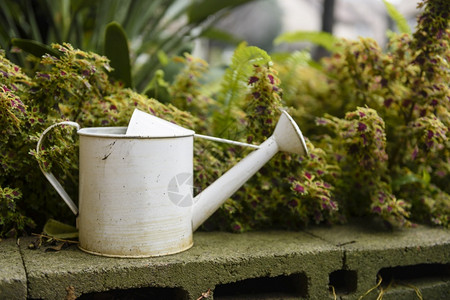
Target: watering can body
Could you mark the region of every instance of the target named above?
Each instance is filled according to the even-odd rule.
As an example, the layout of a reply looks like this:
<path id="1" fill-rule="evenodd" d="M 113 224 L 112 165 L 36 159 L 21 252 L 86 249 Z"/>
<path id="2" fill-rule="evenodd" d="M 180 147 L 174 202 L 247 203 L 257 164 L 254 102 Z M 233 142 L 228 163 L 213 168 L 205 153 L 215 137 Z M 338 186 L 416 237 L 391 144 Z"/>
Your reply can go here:
<path id="1" fill-rule="evenodd" d="M 52 125 L 43 132 L 38 142 L 37 151 L 39 152 L 43 138 L 53 127 L 66 124 L 77 127 L 80 142 L 79 153 L 79 202 L 77 207 L 51 172 L 46 171 L 41 167 L 43 173 L 77 217 L 77 226 L 79 230 L 79 246 L 81 250 L 94 254 L 115 257 L 146 257 L 173 254 L 186 250 L 193 245 L 193 232 L 254 174 L 280 150 L 300 154 L 307 154 L 307 149 L 303 137 L 298 127 L 289 115 L 283 111 L 272 136 L 234 166 L 198 195 L 193 196 L 193 155 L 194 131 L 186 129 L 169 122 L 136 110 L 131 119 L 128 127 L 113 127 L 81 128 L 77 123 L 67 121 Z M 234 144 L 239 142 L 229 141 Z"/>
<path id="2" fill-rule="evenodd" d="M 125 135 L 126 128 L 85 128 L 78 131 L 80 140 L 79 187 L 79 212 L 78 221 L 80 248 L 85 251 L 97 254 L 112 256 L 139 257 L 166 255 L 186 250 L 193 245 L 191 216 L 192 212 L 193 190 L 193 135 L 169 137 L 137 137 Z"/>

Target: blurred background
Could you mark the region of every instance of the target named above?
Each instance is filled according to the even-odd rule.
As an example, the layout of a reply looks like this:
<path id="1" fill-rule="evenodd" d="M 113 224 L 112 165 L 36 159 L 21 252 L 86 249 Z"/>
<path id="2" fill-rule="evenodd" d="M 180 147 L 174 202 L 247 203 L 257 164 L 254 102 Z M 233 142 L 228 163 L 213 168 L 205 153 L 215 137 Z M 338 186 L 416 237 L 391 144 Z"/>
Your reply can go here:
<path id="1" fill-rule="evenodd" d="M 331 33 L 335 36 L 350 39 L 356 39 L 360 36 L 374 38 L 380 46 L 384 46 L 387 40 L 386 30 L 396 31 L 394 23 L 388 14 L 382 0 L 321 0 L 256 0 L 231 11 L 218 22 L 217 27 L 233 35 L 237 38 L 247 41 L 251 45 L 257 46 L 267 51 L 291 51 L 312 48 L 310 43 L 285 44 L 274 47 L 273 40 L 282 33 L 298 31 L 322 31 Z M 225 62 L 231 56 L 233 49 L 232 45 L 204 39 L 197 41 L 194 55 L 210 61 L 220 55 Z M 417 6 L 418 0 L 389 0 L 407 20 L 411 28 L 415 27 L 418 11 Z M 315 49 L 314 57 L 319 58 L 326 54 L 322 49 Z"/>

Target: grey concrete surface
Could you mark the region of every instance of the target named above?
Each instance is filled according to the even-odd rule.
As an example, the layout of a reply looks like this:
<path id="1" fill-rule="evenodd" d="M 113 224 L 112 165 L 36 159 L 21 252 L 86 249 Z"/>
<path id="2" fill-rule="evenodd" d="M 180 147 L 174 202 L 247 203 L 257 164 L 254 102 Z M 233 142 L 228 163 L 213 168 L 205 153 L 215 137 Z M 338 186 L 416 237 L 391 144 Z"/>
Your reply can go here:
<path id="1" fill-rule="evenodd" d="M 26 273 L 23 264 L 21 255 L 16 240 L 9 239 L 0 241 L 0 299 L 25 299 L 27 296 L 27 286 Z"/>
<path id="2" fill-rule="evenodd" d="M 450 230 L 425 227 L 387 231 L 379 229 L 375 226 L 351 225 L 344 226 L 314 227 L 301 232 L 272 231 L 235 234 L 220 232 L 199 232 L 194 234 L 194 247 L 184 252 L 168 256 L 138 259 L 125 259 L 96 256 L 82 252 L 75 245 L 58 252 L 45 251 L 45 246 L 35 251 L 27 248 L 33 238 L 22 238 L 19 248 L 14 240 L 0 241 L 0 299 L 7 299 L 87 299 L 127 299 L 127 295 L 133 294 L 137 300 L 152 294 L 154 299 L 197 299 L 205 294 L 210 299 L 334 299 L 330 284 L 335 289 L 336 299 L 358 299 L 377 284 L 377 275 L 384 277 L 381 285 L 362 299 L 376 299 L 380 293 L 384 293 L 383 299 L 416 299 L 419 292 L 425 299 L 449 299 L 450 291 Z M 118 293 L 125 296 L 117 298 Z"/>
<path id="3" fill-rule="evenodd" d="M 307 230 L 312 235 L 339 247 L 344 250 L 343 264 L 342 269 L 349 272 L 353 271 L 357 273 L 356 283 L 346 283 L 353 287 L 354 291 L 347 294 L 345 292 L 341 295 L 342 299 L 357 299 L 377 284 L 380 274 L 382 282 L 381 286 L 385 291 L 383 299 L 418 299 L 415 288 L 419 289 L 425 299 L 450 299 L 450 231 L 439 228 L 433 228 L 422 226 L 411 228 L 394 229 L 393 231 L 387 230 L 369 223 L 361 223 L 345 226 L 335 226 L 331 228 L 314 228 Z M 378 288 L 363 299 L 376 299 L 380 291 Z"/>

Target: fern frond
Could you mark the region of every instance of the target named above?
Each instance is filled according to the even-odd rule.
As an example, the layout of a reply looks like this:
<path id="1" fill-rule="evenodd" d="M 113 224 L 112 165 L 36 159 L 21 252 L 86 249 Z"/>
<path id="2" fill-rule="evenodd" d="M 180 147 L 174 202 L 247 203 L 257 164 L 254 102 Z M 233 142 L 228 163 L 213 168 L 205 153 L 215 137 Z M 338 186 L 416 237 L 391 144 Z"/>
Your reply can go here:
<path id="1" fill-rule="evenodd" d="M 242 101 L 245 93 L 248 89 L 248 85 L 249 79 L 253 72 L 253 65 L 264 65 L 271 62 L 271 57 L 263 50 L 253 46 L 248 46 L 244 41 L 236 49 L 233 55 L 230 66 L 226 70 L 222 80 L 218 100 L 222 110 L 215 118 L 216 130 L 223 130 L 236 120 L 232 118 L 233 112 Z"/>
<path id="2" fill-rule="evenodd" d="M 297 71 L 299 68 L 309 66 L 313 60 L 312 59 L 311 55 L 308 51 L 304 50 L 302 51 L 296 51 L 292 53 L 280 61 L 281 66 L 282 70 L 288 69 L 293 71 L 282 72 L 281 74 L 283 74 L 281 87 L 284 91 L 295 90 L 296 88 L 294 82 L 298 79 L 298 75 Z"/>
<path id="3" fill-rule="evenodd" d="M 247 46 L 246 43 L 241 43 L 236 49 L 233 55 L 230 65 L 225 72 L 222 82 L 221 97 L 219 100 L 224 106 L 227 109 L 235 103 L 245 91 L 247 86 L 248 81 L 253 71 L 253 65 L 263 65 L 268 63 L 271 61 L 271 57 L 262 49 L 252 46 Z"/>
<path id="4" fill-rule="evenodd" d="M 395 23 L 400 33 L 404 33 L 411 34 L 411 30 L 409 25 L 405 17 L 397 10 L 393 4 L 386 0 L 382 0 L 386 8 L 388 14 L 392 19 Z"/>
<path id="5" fill-rule="evenodd" d="M 278 45 L 282 43 L 292 43 L 304 41 L 308 41 L 321 46 L 331 52 L 335 52 L 339 49 L 335 44 L 340 40 L 331 34 L 326 32 L 304 31 L 296 31 L 294 32 L 289 32 L 282 34 L 275 39 L 274 42 L 275 45 Z"/>

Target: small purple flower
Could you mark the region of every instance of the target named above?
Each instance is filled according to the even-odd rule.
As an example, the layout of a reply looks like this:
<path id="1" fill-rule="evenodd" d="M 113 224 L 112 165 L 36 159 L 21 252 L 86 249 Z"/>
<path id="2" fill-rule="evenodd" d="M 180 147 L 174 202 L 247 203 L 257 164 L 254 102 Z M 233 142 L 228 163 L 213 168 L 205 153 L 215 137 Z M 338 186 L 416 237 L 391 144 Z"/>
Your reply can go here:
<path id="1" fill-rule="evenodd" d="M 259 79 L 259 78 L 255 76 L 251 76 L 248 83 L 250 85 L 258 81 Z"/>
<path id="2" fill-rule="evenodd" d="M 330 201 L 330 206 L 334 209 L 338 208 L 337 207 L 335 202 L 331 200 Z"/>
<path id="3" fill-rule="evenodd" d="M 429 139 L 433 138 L 434 134 L 434 132 L 430 130 L 428 130 L 427 137 Z"/>
<path id="4" fill-rule="evenodd" d="M 415 160 L 418 154 L 418 147 L 416 146 L 413 151 L 411 157 L 412 160 Z"/>
<path id="5" fill-rule="evenodd" d="M 67 75 L 68 74 L 64 71 L 60 71 L 60 75 L 63 76 Z"/>
<path id="6" fill-rule="evenodd" d="M 393 102 L 393 100 L 394 99 L 390 98 L 383 101 L 385 102 L 383 103 L 385 107 L 389 108 Z"/>
<path id="7" fill-rule="evenodd" d="M 50 80 L 50 75 L 45 73 L 37 73 L 37 75 L 35 76 L 40 77 Z"/>
<path id="8" fill-rule="evenodd" d="M 365 131 L 367 129 L 367 125 L 363 123 L 359 122 L 358 125 L 358 131 Z"/>
<path id="9" fill-rule="evenodd" d="M 297 183 L 294 189 L 295 191 L 300 193 L 304 193 L 304 187 L 298 184 Z"/>
<path id="10" fill-rule="evenodd" d="M 381 211 L 381 207 L 377 206 L 376 206 L 374 207 L 373 207 L 372 211 L 376 213 L 381 213 L 382 209 Z"/>
<path id="11" fill-rule="evenodd" d="M 362 118 L 366 116 L 366 114 L 362 112 L 359 112 L 359 116 Z"/>
<path id="12" fill-rule="evenodd" d="M 437 99 L 433 99 L 430 104 L 432 107 L 433 105 L 433 107 L 438 105 L 438 100 Z"/>
<path id="13" fill-rule="evenodd" d="M 255 99 L 259 99 L 261 95 L 259 92 L 253 92 L 252 94 Z"/>
<path id="14" fill-rule="evenodd" d="M 274 77 L 270 74 L 269 73 L 268 77 L 270 81 L 271 84 L 274 84 Z"/>
<path id="15" fill-rule="evenodd" d="M 320 125 L 324 125 L 328 124 L 328 120 L 321 118 L 317 118 L 316 120 L 316 124 Z"/>
<path id="16" fill-rule="evenodd" d="M 366 145 L 367 143 L 367 138 L 365 134 L 361 134 L 360 136 L 363 140 L 363 144 Z"/>
<path id="17" fill-rule="evenodd" d="M 312 177 L 312 176 L 309 172 L 305 172 L 305 176 L 310 180 Z"/>

